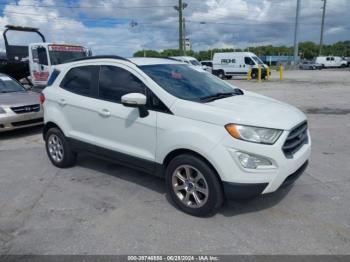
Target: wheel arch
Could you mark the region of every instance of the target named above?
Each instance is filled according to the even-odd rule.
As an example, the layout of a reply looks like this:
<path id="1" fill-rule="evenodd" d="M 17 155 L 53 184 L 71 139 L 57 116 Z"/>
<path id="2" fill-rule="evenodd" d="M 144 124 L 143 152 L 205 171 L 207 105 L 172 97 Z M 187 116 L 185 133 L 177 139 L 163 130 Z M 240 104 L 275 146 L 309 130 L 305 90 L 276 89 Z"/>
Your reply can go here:
<path id="1" fill-rule="evenodd" d="M 43 130 L 43 139 L 45 140 L 46 135 L 49 129 L 54 128 L 58 128 L 63 134 L 62 129 L 55 123 L 50 121 L 46 123 L 45 124 Z"/>
<path id="2" fill-rule="evenodd" d="M 183 148 L 178 148 L 180 149 L 176 149 L 168 153 L 165 157 L 163 161 L 163 166 L 165 170 L 166 168 L 171 161 L 171 160 L 180 155 L 187 154 L 197 157 L 204 161 L 213 171 L 216 176 L 219 180 L 222 185 L 222 181 L 220 175 L 219 175 L 217 170 L 213 164 L 205 157 L 201 154 L 195 151 L 189 149 Z"/>

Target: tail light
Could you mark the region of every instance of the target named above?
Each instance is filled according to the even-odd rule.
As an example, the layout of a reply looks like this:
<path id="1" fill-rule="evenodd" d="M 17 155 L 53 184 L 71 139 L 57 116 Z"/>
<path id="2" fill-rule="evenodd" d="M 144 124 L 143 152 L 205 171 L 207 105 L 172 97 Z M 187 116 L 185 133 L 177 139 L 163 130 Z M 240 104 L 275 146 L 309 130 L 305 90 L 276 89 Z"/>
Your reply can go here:
<path id="1" fill-rule="evenodd" d="M 40 96 L 40 101 L 41 105 L 43 105 L 45 101 L 45 97 L 44 94 L 41 93 Z"/>

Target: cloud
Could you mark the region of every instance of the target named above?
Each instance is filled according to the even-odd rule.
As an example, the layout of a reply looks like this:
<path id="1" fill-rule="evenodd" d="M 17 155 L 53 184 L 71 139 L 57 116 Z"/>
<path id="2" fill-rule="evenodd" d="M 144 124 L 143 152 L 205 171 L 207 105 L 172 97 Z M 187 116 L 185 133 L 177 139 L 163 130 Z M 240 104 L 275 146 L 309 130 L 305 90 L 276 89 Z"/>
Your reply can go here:
<path id="1" fill-rule="evenodd" d="M 178 42 L 178 12 L 172 7 L 177 4 L 177 0 L 100 0 L 78 0 L 72 3 L 73 8 L 65 8 L 68 2 L 55 0 L 19 0 L 18 6 L 9 4 L 4 7 L 0 20 L 0 30 L 7 24 L 12 24 L 38 27 L 45 35 L 48 41 L 80 44 L 91 47 L 95 54 L 116 54 L 124 56 L 131 56 L 133 52 L 142 49 L 156 49 L 177 48 Z M 264 44 L 292 45 L 293 41 L 296 0 L 286 0 L 282 1 L 272 0 L 187 0 L 188 6 L 184 11 L 186 22 L 186 36 L 191 39 L 194 49 L 198 50 L 216 47 L 241 47 Z M 347 23 L 347 12 L 350 8 L 350 1 L 344 0 L 328 1 L 325 29 L 325 42 L 330 43 L 347 39 L 350 34 L 350 29 Z M 299 41 L 313 41 L 317 42 L 319 38 L 322 1 L 303 0 L 301 8 L 300 30 Z M 28 41 L 28 36 L 16 36 L 21 41 Z M 134 26 L 130 25 L 134 20 Z"/>

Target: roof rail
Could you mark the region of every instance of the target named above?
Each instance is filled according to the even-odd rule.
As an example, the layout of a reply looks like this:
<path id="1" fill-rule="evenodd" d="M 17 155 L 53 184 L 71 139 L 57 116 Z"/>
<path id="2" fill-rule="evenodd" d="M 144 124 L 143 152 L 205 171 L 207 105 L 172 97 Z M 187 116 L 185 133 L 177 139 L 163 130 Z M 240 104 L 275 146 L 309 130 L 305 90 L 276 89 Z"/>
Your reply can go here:
<path id="1" fill-rule="evenodd" d="M 169 56 L 147 56 L 145 57 L 132 57 L 135 58 L 149 58 L 162 59 L 166 59 L 175 61 L 182 62 L 178 60 Z"/>
<path id="2" fill-rule="evenodd" d="M 66 63 L 69 63 L 74 62 L 87 60 L 102 59 L 114 59 L 127 61 L 132 62 L 127 59 L 119 56 L 113 55 L 99 55 L 97 56 L 92 56 L 80 58 L 68 60 Z"/>

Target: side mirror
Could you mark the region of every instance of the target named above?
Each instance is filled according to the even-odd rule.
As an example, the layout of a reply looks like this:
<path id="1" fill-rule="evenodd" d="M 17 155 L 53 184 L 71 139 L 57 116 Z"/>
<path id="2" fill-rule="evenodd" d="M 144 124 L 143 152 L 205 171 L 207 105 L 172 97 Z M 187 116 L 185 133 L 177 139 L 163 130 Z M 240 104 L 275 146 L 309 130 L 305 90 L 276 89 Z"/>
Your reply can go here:
<path id="1" fill-rule="evenodd" d="M 146 105 L 147 99 L 145 95 L 140 93 L 130 93 L 121 97 L 121 101 L 124 106 L 129 107 L 137 108 L 139 109 L 139 113 L 141 118 L 147 117 L 149 114 L 148 110 L 146 109 Z"/>

